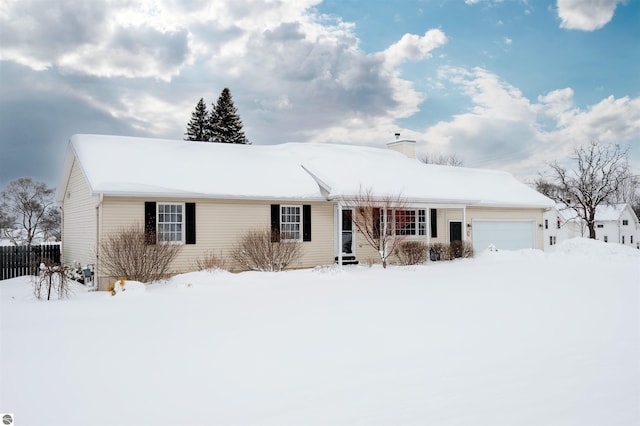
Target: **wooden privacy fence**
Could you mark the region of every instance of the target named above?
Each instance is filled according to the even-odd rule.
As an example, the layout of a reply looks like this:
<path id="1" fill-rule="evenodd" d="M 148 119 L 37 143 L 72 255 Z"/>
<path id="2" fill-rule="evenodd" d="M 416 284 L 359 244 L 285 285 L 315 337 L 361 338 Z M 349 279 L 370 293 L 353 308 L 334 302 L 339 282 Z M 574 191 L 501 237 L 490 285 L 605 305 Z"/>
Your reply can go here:
<path id="1" fill-rule="evenodd" d="M 0 246 L 0 280 L 3 280 L 26 275 L 36 275 L 38 271 L 40 263 L 46 260 L 56 263 L 60 262 L 60 244 L 50 244 L 35 246 Z"/>

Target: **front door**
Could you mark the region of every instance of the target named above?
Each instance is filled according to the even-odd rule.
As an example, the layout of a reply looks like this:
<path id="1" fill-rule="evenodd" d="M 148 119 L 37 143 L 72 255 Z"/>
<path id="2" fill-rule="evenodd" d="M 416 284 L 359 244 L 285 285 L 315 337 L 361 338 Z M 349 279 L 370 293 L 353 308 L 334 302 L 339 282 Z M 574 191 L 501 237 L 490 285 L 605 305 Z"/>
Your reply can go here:
<path id="1" fill-rule="evenodd" d="M 450 242 L 458 241 L 462 241 L 462 223 L 458 221 L 453 221 L 451 222 L 450 223 Z"/>
<path id="2" fill-rule="evenodd" d="M 352 209 L 342 209 L 342 255 L 354 255 L 354 244 L 353 239 L 354 235 L 353 230 L 352 213 Z"/>

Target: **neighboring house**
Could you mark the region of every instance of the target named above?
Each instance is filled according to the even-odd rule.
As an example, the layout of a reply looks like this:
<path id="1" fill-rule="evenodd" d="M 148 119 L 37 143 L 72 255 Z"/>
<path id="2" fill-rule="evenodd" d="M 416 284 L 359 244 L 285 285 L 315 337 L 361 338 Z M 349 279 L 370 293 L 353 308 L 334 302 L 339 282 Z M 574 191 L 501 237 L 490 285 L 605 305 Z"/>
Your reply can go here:
<path id="1" fill-rule="evenodd" d="M 334 263 L 336 259 L 365 260 L 378 258 L 376 252 L 369 247 L 349 219 L 354 206 L 348 200 L 367 190 L 377 197 L 400 195 L 408 202 L 403 217 L 412 219 L 402 231 L 407 238 L 427 242 L 470 241 L 477 253 L 492 244 L 500 249 L 543 248 L 543 212 L 555 203 L 505 172 L 424 164 L 415 159 L 415 141 L 394 140 L 387 149 L 332 144 L 290 143 L 269 146 L 208 143 L 93 135 L 77 135 L 70 138 L 62 179 L 58 187 L 57 199 L 62 209 L 63 263 L 93 264 L 102 289 L 111 278 L 101 273 L 98 246 L 104 237 L 127 225 L 138 224 L 185 245 L 172 268 L 177 272 L 193 270 L 195 261 L 210 250 L 227 257 L 241 235 L 257 227 L 269 227 L 303 243 L 303 256 L 293 267 L 300 268 Z"/>
<path id="2" fill-rule="evenodd" d="M 597 206 L 595 215 L 596 239 L 605 242 L 618 243 L 640 249 L 640 224 L 634 210 L 627 204 L 622 203 L 609 205 L 605 204 Z M 558 204 L 552 209 L 544 213 L 545 250 L 556 244 L 567 239 L 577 237 L 589 237 L 589 232 L 585 222 L 580 218 L 574 210 L 564 205 Z"/>

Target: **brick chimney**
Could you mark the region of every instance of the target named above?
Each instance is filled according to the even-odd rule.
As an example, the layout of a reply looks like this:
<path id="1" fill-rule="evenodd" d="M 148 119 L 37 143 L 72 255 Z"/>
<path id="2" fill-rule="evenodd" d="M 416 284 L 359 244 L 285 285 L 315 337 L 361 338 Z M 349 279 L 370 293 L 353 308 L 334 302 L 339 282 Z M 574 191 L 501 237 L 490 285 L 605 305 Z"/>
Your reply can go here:
<path id="1" fill-rule="evenodd" d="M 392 141 L 387 143 L 387 147 L 392 150 L 399 152 L 405 155 L 409 158 L 416 159 L 416 154 L 415 149 L 416 141 L 404 139 L 400 139 L 400 133 L 395 133 L 395 137 L 396 139 Z"/>

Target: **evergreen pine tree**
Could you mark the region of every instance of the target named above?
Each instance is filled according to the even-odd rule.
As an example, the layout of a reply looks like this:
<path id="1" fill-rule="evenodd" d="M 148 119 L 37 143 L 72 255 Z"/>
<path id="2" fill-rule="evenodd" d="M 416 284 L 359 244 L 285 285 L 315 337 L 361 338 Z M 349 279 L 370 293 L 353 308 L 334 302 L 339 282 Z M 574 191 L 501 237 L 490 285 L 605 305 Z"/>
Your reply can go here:
<path id="1" fill-rule="evenodd" d="M 216 104 L 212 106 L 212 110 L 209 119 L 209 131 L 211 136 L 210 140 L 213 142 L 225 143 L 250 144 L 242 130 L 243 125 L 235 107 L 230 92 L 228 88 L 224 88 Z"/>
<path id="2" fill-rule="evenodd" d="M 208 116 L 206 104 L 203 98 L 201 98 L 196 106 L 195 110 L 192 112 L 192 116 L 187 126 L 187 131 L 185 140 L 192 141 L 209 141 L 210 137 L 208 126 Z"/>

